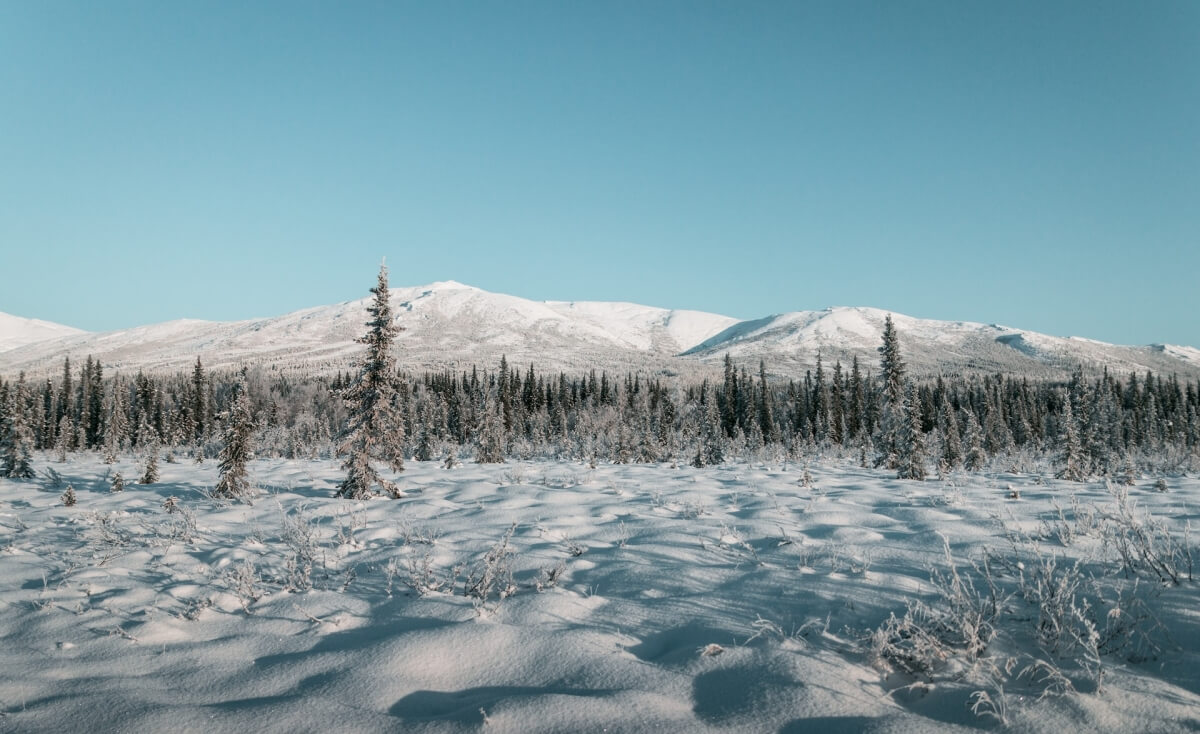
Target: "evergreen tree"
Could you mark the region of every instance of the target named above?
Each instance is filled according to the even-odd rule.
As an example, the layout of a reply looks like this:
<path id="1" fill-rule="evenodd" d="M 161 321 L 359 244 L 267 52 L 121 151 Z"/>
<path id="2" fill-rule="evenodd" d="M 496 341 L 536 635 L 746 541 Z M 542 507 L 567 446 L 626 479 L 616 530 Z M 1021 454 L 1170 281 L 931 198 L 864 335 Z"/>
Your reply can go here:
<path id="1" fill-rule="evenodd" d="M 434 459 L 438 454 L 435 443 L 433 420 L 433 409 L 431 401 L 426 400 L 422 409 L 422 417 L 417 445 L 415 452 L 415 458 L 419 461 L 429 461 Z"/>
<path id="2" fill-rule="evenodd" d="M 129 429 L 125 403 L 125 387 L 119 376 L 113 380 L 105 397 L 104 454 L 104 462 L 110 464 L 115 463 L 117 455 L 127 447 L 129 442 Z"/>
<path id="3" fill-rule="evenodd" d="M 91 400 L 93 361 L 89 354 L 80 373 L 76 391 L 75 412 L 77 435 L 76 446 L 81 451 L 91 448 L 91 438 L 89 416 L 89 407 Z"/>
<path id="4" fill-rule="evenodd" d="M 633 440 L 636 445 L 636 453 L 635 460 L 640 463 L 651 463 L 659 460 L 661 449 L 658 439 L 658 433 L 654 430 L 651 406 L 651 398 L 643 391 L 637 397 L 634 403 L 633 414 L 627 422 L 633 427 L 634 436 Z"/>
<path id="5" fill-rule="evenodd" d="M 882 343 L 878 349 L 881 359 L 881 376 L 883 383 L 883 412 L 880 436 L 880 463 L 891 469 L 899 469 L 900 433 L 911 418 L 906 414 L 909 408 L 905 394 L 905 376 L 906 368 L 901 355 L 898 337 L 890 313 L 885 319 Z"/>
<path id="6" fill-rule="evenodd" d="M 678 417 L 678 410 L 672 396 L 662 389 L 658 404 L 658 415 L 657 426 L 658 438 L 657 443 L 660 448 L 661 459 L 674 462 L 677 446 L 676 421 Z"/>
<path id="7" fill-rule="evenodd" d="M 209 432 L 207 417 L 209 410 L 207 379 L 199 356 L 197 356 L 191 379 L 190 404 L 190 413 L 194 431 L 193 436 L 198 446 L 203 443 Z"/>
<path id="8" fill-rule="evenodd" d="M 158 457 L 159 449 L 158 441 L 151 441 L 146 450 L 146 456 L 143 474 L 139 483 L 145 485 L 157 483 L 159 477 Z"/>
<path id="9" fill-rule="evenodd" d="M 760 360 L 759 381 L 759 417 L 761 424 L 761 430 L 764 441 L 777 444 L 780 440 L 780 432 L 775 416 L 775 410 L 765 370 L 765 361 Z"/>
<path id="10" fill-rule="evenodd" d="M 693 466 L 702 467 L 721 463 L 724 459 L 724 435 L 722 429 L 720 414 L 715 397 L 709 389 L 707 381 L 702 384 L 700 399 L 701 404 L 699 408 L 701 413 L 699 443 L 696 454 L 693 460 Z"/>
<path id="11" fill-rule="evenodd" d="M 1085 465 L 1086 459 L 1080 438 L 1079 431 L 1070 400 L 1064 400 L 1059 442 L 1062 467 L 1058 473 L 1058 477 L 1072 481 L 1084 481 L 1087 474 Z"/>
<path id="12" fill-rule="evenodd" d="M 942 438 L 942 450 L 940 462 L 947 468 L 954 469 L 963 463 L 963 449 L 957 419 L 946 392 L 943 391 L 941 401 L 939 426 Z"/>
<path id="13" fill-rule="evenodd" d="M 57 435 L 54 448 L 58 463 L 65 463 L 67 459 L 67 455 L 70 449 L 71 440 L 74 435 L 74 430 L 69 415 L 64 414 L 61 418 L 57 430 Z"/>
<path id="14" fill-rule="evenodd" d="M 58 426 L 62 426 L 62 419 L 64 416 L 73 417 L 73 410 L 72 403 L 73 395 L 71 370 L 69 357 L 64 357 L 63 371 L 55 412 L 55 421 Z"/>
<path id="15" fill-rule="evenodd" d="M 359 373 L 342 395 L 348 411 L 347 425 L 338 446 L 338 454 L 347 457 L 342 465 L 347 474 L 336 496 L 352 499 L 364 499 L 376 495 L 376 485 L 394 499 L 401 495 L 395 483 L 381 476 L 371 463 L 376 459 L 384 461 L 395 471 L 403 470 L 404 426 L 398 410 L 394 357 L 391 352 L 393 341 L 400 329 L 393 320 L 389 297 L 386 266 L 381 266 L 376 287 L 371 289 L 374 299 L 368 310 L 371 319 L 367 324 L 369 331 L 357 341 L 366 346 L 366 352 L 359 366 Z"/>
<path id="16" fill-rule="evenodd" d="M 88 396 L 84 409 L 86 416 L 86 428 L 88 439 L 88 448 L 95 448 L 101 444 L 104 413 L 103 412 L 103 401 L 105 393 L 103 379 L 103 367 L 98 359 L 92 363 L 92 368 L 88 376 L 89 383 Z"/>
<path id="17" fill-rule="evenodd" d="M 506 434 L 510 432 L 513 424 L 513 415 L 510 397 L 510 376 L 506 356 L 502 354 L 497 379 L 497 396 L 503 421 L 504 430 Z"/>
<path id="18" fill-rule="evenodd" d="M 231 406 L 225 417 L 225 428 L 222 447 L 219 458 L 219 480 L 213 492 L 214 496 L 223 498 L 247 500 L 251 492 L 247 469 L 248 462 L 253 458 L 255 422 L 244 372 L 241 379 L 235 390 L 235 395 Z"/>
<path id="19" fill-rule="evenodd" d="M 37 447 L 43 450 L 49 450 L 54 443 L 56 424 L 54 414 L 54 392 L 53 381 L 47 377 L 42 389 L 41 412 L 37 428 Z"/>
<path id="20" fill-rule="evenodd" d="M 844 400 L 844 381 L 840 361 L 836 361 L 830 388 L 829 405 L 830 420 L 829 425 L 829 436 L 832 443 L 842 446 L 846 441 Z"/>
<path id="21" fill-rule="evenodd" d="M 901 414 L 902 418 L 897 437 L 897 462 L 898 478 L 918 480 L 924 480 L 926 476 L 926 450 L 918 411 L 916 407 L 917 393 L 915 385 L 910 381 L 905 400 L 905 408 Z"/>
<path id="22" fill-rule="evenodd" d="M 862 377 L 857 354 L 853 358 L 849 385 L 850 397 L 850 406 L 847 418 L 847 426 L 848 438 L 859 438 L 866 429 L 866 396 L 865 391 L 866 387 Z"/>
<path id="23" fill-rule="evenodd" d="M 898 405 L 903 403 L 905 396 L 905 380 L 906 368 L 901 355 L 898 337 L 890 313 L 885 318 L 884 330 L 882 336 L 882 343 L 878 350 L 881 357 L 881 375 L 884 386 L 884 396 L 886 401 Z"/>
<path id="24" fill-rule="evenodd" d="M 25 384 L 25 377 L 23 371 L 19 376 L 17 382 L 10 391 L 3 422 L 0 426 L 0 476 L 12 478 L 31 478 L 36 475 L 30 464 L 34 441 L 34 436 L 28 420 L 28 393 Z"/>
<path id="25" fill-rule="evenodd" d="M 990 455 L 997 455 L 1010 453 L 1014 446 L 1014 439 L 1004 419 L 1002 404 L 1002 398 L 997 394 L 989 392 L 985 410 L 983 426 L 985 446 Z"/>
<path id="26" fill-rule="evenodd" d="M 723 388 L 718 401 L 719 405 L 719 416 L 722 429 L 727 436 L 732 436 L 737 424 L 737 404 L 739 399 L 738 392 L 737 372 L 728 353 L 725 354 L 724 361 L 724 373 Z"/>
<path id="27" fill-rule="evenodd" d="M 485 396 L 485 401 L 482 413 L 482 421 L 479 432 L 479 441 L 476 456 L 477 463 L 503 463 L 505 452 L 505 434 L 502 409 L 497 398 L 493 398 L 492 394 L 489 390 Z"/>
<path id="28" fill-rule="evenodd" d="M 966 410 L 965 450 L 964 465 L 968 471 L 978 471 L 986 467 L 987 455 L 983 443 L 983 432 L 978 420 L 972 410 Z"/>
<path id="29" fill-rule="evenodd" d="M 812 411 L 814 418 L 814 429 L 815 439 L 819 442 L 824 441 L 828 434 L 829 420 L 827 393 L 821 352 L 818 351 L 812 397 Z"/>

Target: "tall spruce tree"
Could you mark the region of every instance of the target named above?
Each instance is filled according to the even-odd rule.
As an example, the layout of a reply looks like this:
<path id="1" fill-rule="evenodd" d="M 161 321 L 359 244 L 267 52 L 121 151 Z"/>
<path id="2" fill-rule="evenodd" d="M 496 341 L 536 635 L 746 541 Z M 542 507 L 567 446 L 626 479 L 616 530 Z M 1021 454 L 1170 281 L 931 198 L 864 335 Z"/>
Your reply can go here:
<path id="1" fill-rule="evenodd" d="M 202 445 L 209 432 L 209 427 L 207 421 L 209 410 L 207 386 L 208 381 L 205 374 L 200 357 L 198 355 L 193 369 L 190 390 L 190 415 L 194 432 L 194 438 L 198 446 Z"/>
<path id="2" fill-rule="evenodd" d="M 849 438 L 858 438 L 866 429 L 866 419 L 865 415 L 866 405 L 866 386 L 861 374 L 857 354 L 853 358 L 849 385 L 850 397 L 850 405 L 847 420 L 847 430 Z"/>
<path id="3" fill-rule="evenodd" d="M 37 447 L 44 450 L 50 449 L 54 443 L 55 428 L 54 405 L 54 392 L 53 381 L 48 377 L 43 385 L 41 403 L 41 414 L 37 431 Z"/>
<path id="4" fill-rule="evenodd" d="M 60 420 L 56 434 L 57 435 L 54 447 L 56 459 L 59 463 L 65 463 L 67 459 L 67 454 L 71 447 L 71 442 L 75 434 L 69 415 L 64 414 Z"/>
<path id="5" fill-rule="evenodd" d="M 878 349 L 881 359 L 881 375 L 884 385 L 884 397 L 889 402 L 900 404 L 904 401 L 906 367 L 902 358 L 898 338 L 891 315 L 887 313 L 882 336 L 882 344 Z"/>
<path id="6" fill-rule="evenodd" d="M 231 499 L 247 500 L 251 492 L 247 469 L 247 464 L 253 457 L 253 442 L 256 425 L 254 417 L 244 370 L 235 389 L 235 395 L 231 406 L 227 414 L 222 446 L 219 458 L 219 480 L 213 492 L 214 496 Z"/>
<path id="7" fill-rule="evenodd" d="M 109 384 L 109 389 L 105 397 L 104 454 L 104 461 L 108 464 L 114 463 L 119 453 L 127 447 L 129 442 L 129 428 L 125 400 L 125 388 L 123 382 L 119 375 Z"/>
<path id="8" fill-rule="evenodd" d="M 1058 477 L 1072 481 L 1082 481 L 1087 477 L 1086 464 L 1086 457 L 1079 434 L 1079 427 L 1074 415 L 1070 399 L 1063 400 L 1063 409 L 1059 439 L 1061 461 L 1062 467 L 1058 473 Z"/>
<path id="9" fill-rule="evenodd" d="M 157 440 L 153 440 L 146 446 L 145 453 L 145 463 L 143 473 L 139 483 L 144 485 L 153 484 L 157 482 L 159 478 L 159 467 L 158 463 L 159 445 Z"/>
<path id="10" fill-rule="evenodd" d="M 431 461 L 439 455 L 436 444 L 433 403 L 425 400 L 422 410 L 421 418 L 414 458 L 419 461 Z"/>
<path id="11" fill-rule="evenodd" d="M 76 393 L 75 411 L 77 420 L 77 446 L 80 451 L 91 448 L 92 433 L 89 418 L 90 393 L 93 387 L 92 373 L 93 369 L 93 360 L 89 354 L 80 373 Z"/>
<path id="12" fill-rule="evenodd" d="M 906 368 L 901 355 L 898 337 L 890 313 L 885 319 L 881 345 L 878 349 L 881 359 L 881 376 L 883 383 L 883 412 L 880 430 L 880 455 L 879 462 L 891 470 L 899 468 L 900 433 L 908 420 L 906 413 L 909 407 L 905 397 L 905 378 Z"/>
<path id="13" fill-rule="evenodd" d="M 710 390 L 706 380 L 701 387 L 700 395 L 698 440 L 697 451 L 691 463 L 698 468 L 721 463 L 724 459 L 724 447 L 725 439 L 721 424 L 721 418 L 714 389 Z"/>
<path id="14" fill-rule="evenodd" d="M 737 425 L 738 382 L 736 369 L 733 365 L 730 354 L 726 353 L 724 360 L 724 375 L 723 386 L 719 398 L 719 415 L 722 428 L 726 435 L 732 436 Z"/>
<path id="15" fill-rule="evenodd" d="M 918 399 L 916 385 L 910 382 L 907 389 L 897 437 L 897 462 L 898 478 L 904 479 L 923 480 L 927 477 L 925 464 L 926 452 L 920 417 L 916 405 Z"/>
<path id="16" fill-rule="evenodd" d="M 829 405 L 830 422 L 829 427 L 829 434 L 831 442 L 835 444 L 842 444 L 846 443 L 844 399 L 845 385 L 840 361 L 836 361 L 830 388 Z"/>
<path id="17" fill-rule="evenodd" d="M 959 466 L 963 460 L 963 449 L 956 416 L 947 394 L 943 390 L 939 412 L 939 426 L 941 434 L 941 455 L 940 462 L 948 469 L 953 469 Z"/>
<path id="18" fill-rule="evenodd" d="M 74 395 L 73 391 L 70 361 L 69 356 L 64 358 L 62 376 L 55 409 L 55 421 L 57 425 L 61 425 L 63 416 L 73 417 L 73 410 L 72 401 Z M 68 436 L 68 441 L 74 436 Z"/>
<path id="19" fill-rule="evenodd" d="M 979 471 L 987 465 L 987 455 L 983 443 L 983 431 L 973 411 L 966 409 L 965 438 L 965 446 L 964 467 L 970 471 Z"/>
<path id="20" fill-rule="evenodd" d="M 17 382 L 10 391 L 2 425 L 0 425 L 0 476 L 12 478 L 31 478 L 36 475 L 30 463 L 33 449 L 34 437 L 28 418 L 28 393 L 25 383 L 25 377 L 23 371 L 19 376 Z"/>
<path id="21" fill-rule="evenodd" d="M 500 390 L 494 399 L 490 389 L 485 394 L 483 407 L 481 411 L 481 419 L 476 457 L 477 463 L 503 463 L 505 452 L 505 433 L 503 418 L 503 409 L 499 398 Z"/>
<path id="22" fill-rule="evenodd" d="M 381 476 L 372 464 L 373 460 L 385 461 L 395 472 L 403 470 L 403 448 L 405 437 L 402 417 L 398 411 L 395 361 L 392 351 L 393 340 L 401 329 L 394 323 L 390 304 L 386 265 L 381 265 L 376 286 L 370 290 L 375 297 L 368 309 L 371 320 L 367 322 L 368 332 L 357 341 L 366 346 L 358 374 L 342 394 L 348 413 L 347 425 L 338 444 L 338 454 L 346 457 L 343 465 L 346 475 L 337 492 L 337 496 L 352 499 L 364 499 L 375 495 L 377 486 L 394 499 L 402 496 L 395 483 Z"/>
<path id="23" fill-rule="evenodd" d="M 88 443 L 89 448 L 98 447 L 102 442 L 102 433 L 104 416 L 103 409 L 103 401 L 105 393 L 103 378 L 103 368 L 98 358 L 93 364 L 88 377 L 90 383 L 87 402 L 83 409 L 86 420 Z"/>
<path id="24" fill-rule="evenodd" d="M 812 406 L 815 441 L 820 442 L 827 438 L 829 422 L 828 399 L 822 357 L 818 350 L 812 395 Z"/>
<path id="25" fill-rule="evenodd" d="M 758 413 L 761 424 L 761 431 L 765 441 L 773 443 L 780 442 L 780 432 L 775 416 L 775 410 L 766 374 L 765 361 L 760 359 L 759 378 L 759 408 Z"/>

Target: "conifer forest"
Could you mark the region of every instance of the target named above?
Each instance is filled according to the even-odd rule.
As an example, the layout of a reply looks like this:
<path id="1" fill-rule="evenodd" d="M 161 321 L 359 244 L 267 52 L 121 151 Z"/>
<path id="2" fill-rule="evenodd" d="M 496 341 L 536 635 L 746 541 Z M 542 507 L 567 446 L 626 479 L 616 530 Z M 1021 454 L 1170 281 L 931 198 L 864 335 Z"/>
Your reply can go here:
<path id="1" fill-rule="evenodd" d="M 388 423 L 379 427 L 380 440 L 395 445 L 396 456 L 422 461 L 566 460 L 625 464 L 668 462 L 705 466 L 726 460 L 809 460 L 825 456 L 853 458 L 865 467 L 906 465 L 911 476 L 999 468 L 1058 474 L 1073 480 L 1131 477 L 1198 469 L 1200 454 L 1200 382 L 1155 374 L 1074 373 L 1066 382 L 1000 374 L 907 376 L 901 352 L 892 345 L 887 364 L 824 365 L 788 378 L 772 376 L 766 364 L 738 365 L 726 359 L 723 374 L 695 382 L 648 374 L 544 373 L 535 365 L 479 365 L 469 371 L 388 375 Z M 352 372 L 298 378 L 274 376 L 249 364 L 244 372 L 212 373 L 198 361 L 188 374 L 111 376 L 89 358 L 76 365 L 66 358 L 59 378 L 32 383 L 20 375 L 0 381 L 0 418 L 3 422 L 4 472 L 25 475 L 31 451 L 46 451 L 63 461 L 76 452 L 98 452 L 111 460 L 121 453 L 163 451 L 170 461 L 216 459 L 243 384 L 259 458 L 333 458 L 349 419 L 345 397 L 356 389 Z"/>

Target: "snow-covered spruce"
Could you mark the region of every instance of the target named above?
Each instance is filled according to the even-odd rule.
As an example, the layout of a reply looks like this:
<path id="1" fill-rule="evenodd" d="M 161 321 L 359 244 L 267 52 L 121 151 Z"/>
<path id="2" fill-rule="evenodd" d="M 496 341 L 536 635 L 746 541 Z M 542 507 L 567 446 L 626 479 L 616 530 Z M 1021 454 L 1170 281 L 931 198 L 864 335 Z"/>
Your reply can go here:
<path id="1" fill-rule="evenodd" d="M 337 496 L 352 499 L 364 499 L 377 494 L 376 486 L 395 499 L 401 495 L 395 482 L 381 476 L 372 463 L 373 459 L 383 461 L 394 471 L 402 471 L 404 465 L 405 427 L 397 406 L 397 383 L 394 357 L 391 352 L 393 341 L 399 330 L 393 320 L 388 292 L 387 267 L 381 264 L 376 286 L 370 290 L 375 297 L 368 310 L 371 320 L 367 323 L 368 332 L 357 341 L 366 346 L 357 375 L 341 392 L 349 415 L 338 444 L 338 453 L 345 457 L 343 465 L 346 475 L 337 492 Z"/>
<path id="2" fill-rule="evenodd" d="M 31 465 L 31 456 L 34 444 L 34 439 L 29 421 L 29 397 L 23 372 L 11 389 L 8 401 L 0 400 L 4 405 L 4 415 L 0 416 L 0 476 L 14 478 L 31 478 L 35 475 Z"/>
<path id="3" fill-rule="evenodd" d="M 252 490 L 248 477 L 247 464 L 253 457 L 254 447 L 254 434 L 256 426 L 244 372 L 237 386 L 233 404 L 225 417 L 226 424 L 219 460 L 219 471 L 220 477 L 213 491 L 215 497 L 230 499 L 248 500 Z"/>

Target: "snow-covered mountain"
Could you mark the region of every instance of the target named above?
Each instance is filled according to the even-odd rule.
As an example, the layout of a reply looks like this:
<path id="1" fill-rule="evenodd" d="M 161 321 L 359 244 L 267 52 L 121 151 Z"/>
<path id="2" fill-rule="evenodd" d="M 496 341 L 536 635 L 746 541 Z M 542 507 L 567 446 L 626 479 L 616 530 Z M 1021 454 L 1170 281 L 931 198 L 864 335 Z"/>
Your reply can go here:
<path id="1" fill-rule="evenodd" d="M 1076 337 L 1057 337 L 995 324 L 918 319 L 893 312 L 892 316 L 908 366 L 917 374 L 983 371 L 1035 375 L 1065 373 L 1082 364 L 1088 370 L 1107 368 L 1123 372 L 1133 370 L 1200 375 L 1200 350 L 1170 345 L 1122 346 Z M 707 360 L 722 359 L 727 352 L 738 362 L 763 359 L 780 371 L 810 366 L 819 350 L 827 364 L 839 360 L 846 364 L 856 355 L 868 369 L 876 369 L 884 321 L 889 312 L 867 307 L 838 307 L 815 311 L 794 312 L 738 323 L 686 351 L 683 356 Z"/>
<path id="2" fill-rule="evenodd" d="M 542 369 L 670 369 L 676 354 L 738 322 L 734 318 L 710 314 L 648 307 L 625 303 L 536 302 L 447 281 L 418 287 L 393 288 L 390 293 L 397 322 L 404 329 L 396 344 L 400 364 L 411 369 L 469 368 L 474 365 L 494 366 L 503 355 L 516 365 L 535 363 Z M 83 333 L 0 353 L 0 373 L 24 370 L 30 373 L 52 372 L 65 356 L 98 358 L 107 370 L 150 371 L 185 369 L 199 356 L 209 368 L 232 368 L 249 362 L 277 369 L 330 370 L 347 368 L 362 348 L 354 340 L 363 333 L 370 297 L 345 303 L 302 310 L 274 318 L 229 322 L 182 320 L 104 333 Z"/>
<path id="3" fill-rule="evenodd" d="M 0 352 L 6 351 L 42 341 L 54 339 L 74 334 L 84 334 L 82 330 L 60 324 L 34 319 L 19 317 L 0 312 Z"/>
<path id="4" fill-rule="evenodd" d="M 837 308 L 789 313 L 746 321 L 714 314 L 608 302 L 536 302 L 449 281 L 390 290 L 397 323 L 405 329 L 396 342 L 400 364 L 411 370 L 492 367 L 505 355 L 513 365 L 536 364 L 540 370 L 642 370 L 671 373 L 697 373 L 718 367 L 726 354 L 753 369 L 761 358 L 775 375 L 795 375 L 814 365 L 819 352 L 828 365 L 858 357 L 866 369 L 877 369 L 877 352 L 886 312 L 869 308 Z M 28 341 L 28 319 L 0 318 L 0 343 L 15 345 L 0 351 L 0 374 L 55 372 L 66 355 L 77 361 L 90 354 L 112 372 L 186 370 L 199 356 L 211 370 L 254 364 L 285 371 L 330 371 L 348 368 L 362 349 L 354 340 L 363 333 L 369 297 L 354 301 L 307 309 L 273 318 L 228 322 L 181 320 L 104 333 L 87 333 L 65 327 L 41 340 Z M 1134 370 L 1200 376 L 1200 349 L 1167 345 L 1135 347 L 1111 345 L 1080 338 L 1060 338 L 997 325 L 926 320 L 893 314 L 906 359 L 915 374 L 997 371 L 1034 375 L 1062 375 L 1081 363 L 1088 369 Z"/>

